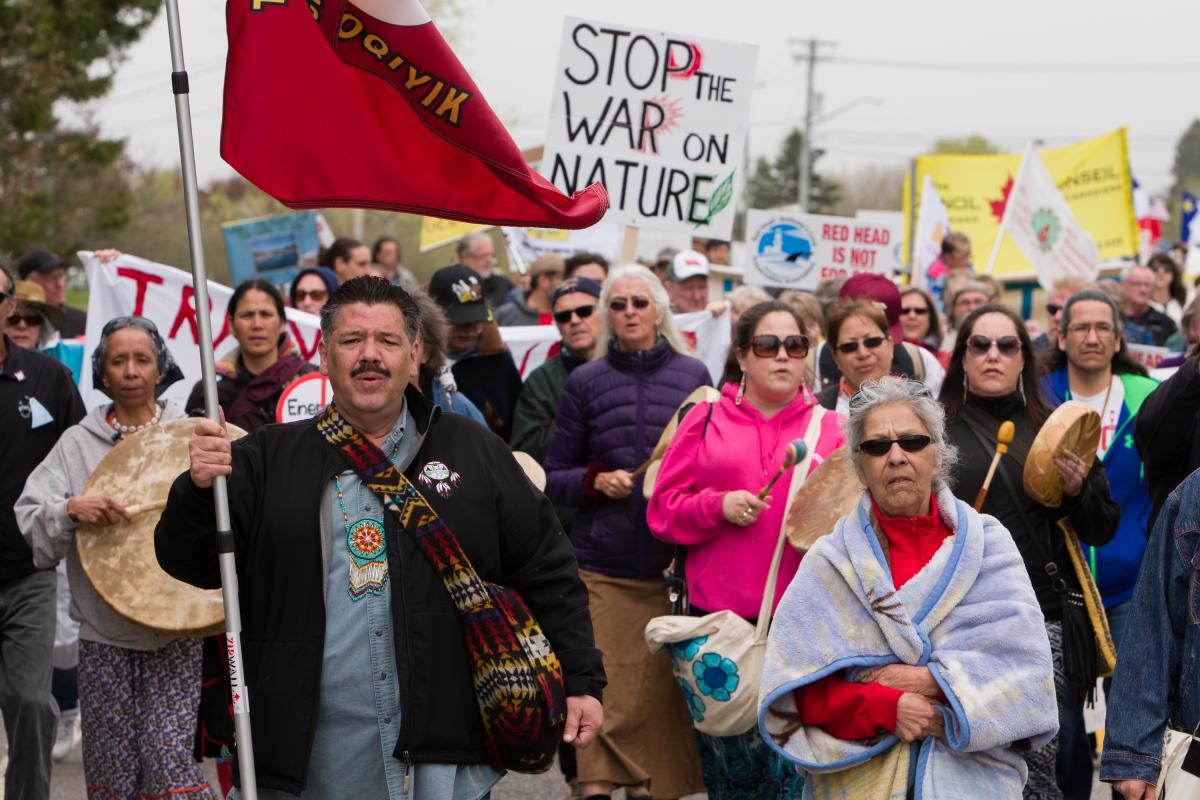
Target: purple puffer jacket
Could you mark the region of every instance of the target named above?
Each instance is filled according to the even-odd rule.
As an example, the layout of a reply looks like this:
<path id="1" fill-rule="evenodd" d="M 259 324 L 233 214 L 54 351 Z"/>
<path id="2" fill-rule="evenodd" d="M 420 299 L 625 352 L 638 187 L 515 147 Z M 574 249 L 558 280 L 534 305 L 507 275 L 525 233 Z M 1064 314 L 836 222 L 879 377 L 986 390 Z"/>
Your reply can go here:
<path id="1" fill-rule="evenodd" d="M 664 427 L 689 394 L 701 385 L 711 385 L 709 373 L 700 360 L 674 352 L 663 339 L 647 351 L 620 351 L 613 347 L 605 358 L 580 366 L 569 375 L 560 400 L 558 416 L 544 464 L 547 475 L 546 493 L 554 502 L 578 508 L 570 533 L 581 568 L 611 576 L 642 579 L 659 577 L 673 556 L 674 546 L 654 539 L 646 523 L 647 504 L 639 477 L 631 496 L 616 502 L 596 493 L 590 485 L 597 472 L 618 469 L 634 470 L 649 457 Z"/>

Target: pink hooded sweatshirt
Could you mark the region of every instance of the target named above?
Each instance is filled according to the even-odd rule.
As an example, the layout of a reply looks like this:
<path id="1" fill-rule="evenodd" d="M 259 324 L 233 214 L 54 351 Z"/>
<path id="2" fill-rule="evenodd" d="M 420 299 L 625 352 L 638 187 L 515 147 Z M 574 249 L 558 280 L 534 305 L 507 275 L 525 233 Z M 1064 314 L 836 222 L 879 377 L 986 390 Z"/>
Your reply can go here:
<path id="1" fill-rule="evenodd" d="M 706 426 L 709 404 L 699 403 L 684 419 L 666 451 L 648 507 L 647 518 L 651 532 L 661 540 L 687 546 L 685 573 L 691 605 L 708 612 L 730 610 L 749 620 L 758 617 L 769 566 L 782 524 L 793 470 L 786 471 L 775 484 L 767 500 L 770 505 L 752 525 L 744 527 L 726 522 L 721 505 L 726 492 L 743 489 L 757 494 L 777 471 L 789 442 L 805 437 L 817 402 L 806 386 L 792 403 L 768 421 L 750 403 L 735 404 L 737 385 L 727 382 Z M 808 472 L 845 441 L 836 413 L 826 413 Z M 782 561 L 772 611 L 797 571 L 802 555 L 787 546 Z"/>

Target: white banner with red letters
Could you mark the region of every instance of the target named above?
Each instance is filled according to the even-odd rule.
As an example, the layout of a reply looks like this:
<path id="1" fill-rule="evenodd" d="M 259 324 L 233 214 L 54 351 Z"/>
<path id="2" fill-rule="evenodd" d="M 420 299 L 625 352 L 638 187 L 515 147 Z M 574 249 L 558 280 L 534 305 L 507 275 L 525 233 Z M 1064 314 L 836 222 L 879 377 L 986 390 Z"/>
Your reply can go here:
<path id="1" fill-rule="evenodd" d="M 155 323 L 186 378 L 166 390 L 163 397 L 185 401 L 201 374 L 198 338 L 191 273 L 126 254 L 104 264 L 87 251 L 78 254 L 87 274 L 89 289 L 87 343 L 97 343 L 105 323 L 118 316 L 141 315 Z M 698 356 L 707 364 L 715 382 L 719 379 L 730 339 L 729 311 L 717 318 L 706 312 L 675 316 L 676 322 Z M 523 378 L 556 352 L 560 336 L 555 325 L 520 327 L 503 327 L 499 329 Z M 218 359 L 236 346 L 225 311 L 233 290 L 209 280 L 210 313 L 215 353 Z M 318 316 L 287 308 L 288 330 L 304 358 L 319 364 L 318 346 L 321 338 Z M 92 387 L 91 350 L 88 344 L 79 386 L 88 409 L 109 401 L 106 395 Z"/>

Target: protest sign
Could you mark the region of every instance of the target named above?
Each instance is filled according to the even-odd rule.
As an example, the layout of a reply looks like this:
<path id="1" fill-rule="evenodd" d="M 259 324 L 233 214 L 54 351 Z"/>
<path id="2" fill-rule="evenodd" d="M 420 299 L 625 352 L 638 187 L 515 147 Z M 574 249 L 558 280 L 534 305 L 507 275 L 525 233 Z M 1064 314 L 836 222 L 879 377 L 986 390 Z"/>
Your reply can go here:
<path id="1" fill-rule="evenodd" d="M 525 261 L 529 262 L 544 254 L 555 254 L 567 258 L 576 253 L 585 252 L 598 254 L 613 262 L 617 258 L 620 230 L 615 225 L 602 222 L 590 228 L 578 230 L 528 228 L 506 228 L 505 232 L 511 244 Z"/>
<path id="2" fill-rule="evenodd" d="M 1137 344 L 1126 342 L 1129 353 L 1134 361 L 1149 370 L 1157 369 L 1162 361 L 1176 354 L 1167 348 L 1158 346 Z"/>
<path id="3" fill-rule="evenodd" d="M 289 283 L 299 269 L 317 266 L 320 244 L 317 215 L 314 211 L 303 211 L 282 215 L 225 223 L 222 228 L 233 284 L 252 278 L 261 278 L 279 286 Z"/>
<path id="4" fill-rule="evenodd" d="M 450 220 L 426 216 L 422 218 L 419 242 L 419 252 L 424 253 L 442 246 L 456 242 L 468 233 L 484 229 L 490 226 L 473 223 Z"/>
<path id="5" fill-rule="evenodd" d="M 894 221 L 883 221 L 791 213 L 779 211 L 749 210 L 747 217 L 747 232 L 751 253 L 745 269 L 745 283 L 813 291 L 822 279 L 874 272 L 889 277 L 900 266 L 899 251 L 900 232 Z"/>
<path id="6" fill-rule="evenodd" d="M 745 176 L 740 174 L 757 50 L 756 46 L 566 18 L 541 172 L 557 187 L 571 193 L 595 181 L 605 184 L 611 202 L 604 221 L 617 224 L 677 231 L 724 240 L 730 239 L 738 194 Z"/>
<path id="7" fill-rule="evenodd" d="M 912 251 L 912 284 L 925 289 L 936 283 L 943 276 L 931 274 L 931 269 L 940 259 L 942 240 L 951 230 L 949 216 L 931 177 L 927 174 L 924 178 L 915 229 L 915 245 Z"/>
<path id="8" fill-rule="evenodd" d="M 166 390 L 164 398 L 185 401 L 201 374 L 192 274 L 126 254 L 109 263 L 101 263 L 88 251 L 77 254 L 87 273 L 89 294 L 86 342 L 98 342 L 104 324 L 116 316 L 141 315 L 153 321 L 186 377 Z M 215 354 L 219 358 L 236 346 L 226 312 L 232 289 L 209 280 L 210 312 Z M 318 362 L 317 350 L 320 340 L 319 317 L 291 308 L 287 308 L 288 330 L 302 357 L 314 363 Z M 86 406 L 90 408 L 110 401 L 103 393 L 92 388 L 91 358 L 85 358 L 79 387 Z"/>
<path id="9" fill-rule="evenodd" d="M 296 378 L 284 389 L 277 404 L 275 417 L 277 422 L 286 423 L 311 418 L 321 412 L 333 399 L 332 386 L 328 378 L 317 372 L 313 372 Z"/>
<path id="10" fill-rule="evenodd" d="M 1093 236 L 1102 261 L 1134 255 L 1138 252 L 1138 226 L 1134 215 L 1126 133 L 1124 128 L 1096 138 L 1038 151 L 1046 167 L 1082 227 Z M 1023 152 L 987 155 L 927 155 L 916 158 L 917 206 L 926 174 L 931 177 L 947 210 L 952 229 L 970 237 L 975 258 L 981 262 L 991 250 L 1023 157 Z M 998 278 L 1035 277 L 1034 267 L 1013 241 L 1003 242 L 992 275 Z M 906 177 L 903 199 L 906 218 L 913 213 Z"/>
<path id="11" fill-rule="evenodd" d="M 198 333 L 191 273 L 126 254 L 103 264 L 89 252 L 79 252 L 78 256 L 86 271 L 90 288 L 86 342 L 98 342 L 104 323 L 118 316 L 145 316 L 157 326 L 185 378 L 168 388 L 162 397 L 184 402 L 201 376 Z M 674 316 L 678 324 L 716 380 L 721 376 L 731 328 L 728 314 L 714 318 L 708 311 Z M 500 332 L 524 378 L 556 352 L 560 337 L 556 325 L 501 327 Z M 219 359 L 236 346 L 226 312 L 232 289 L 210 281 L 208 286 L 215 355 Z M 303 358 L 318 365 L 321 336 L 318 316 L 287 308 L 288 332 Z M 91 359 L 85 356 L 79 384 L 84 403 L 89 409 L 112 401 L 92 385 Z M 320 387 L 307 385 L 296 397 L 302 401 L 310 390 Z M 302 403 L 296 403 L 295 413 L 303 413 Z"/>

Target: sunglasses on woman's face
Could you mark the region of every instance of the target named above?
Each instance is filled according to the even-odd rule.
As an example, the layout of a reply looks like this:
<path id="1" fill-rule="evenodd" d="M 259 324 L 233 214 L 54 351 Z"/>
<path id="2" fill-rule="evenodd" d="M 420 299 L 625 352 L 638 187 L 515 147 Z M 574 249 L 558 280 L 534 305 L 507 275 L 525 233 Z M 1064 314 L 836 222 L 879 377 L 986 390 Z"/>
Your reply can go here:
<path id="1" fill-rule="evenodd" d="M 777 354 L 781 345 L 785 348 L 788 357 L 799 359 L 805 358 L 808 354 L 809 344 L 807 337 L 802 335 L 789 335 L 781 339 L 778 335 L 764 334 L 753 337 L 751 341 L 751 349 L 754 355 L 760 358 L 774 358 Z"/>
<path id="2" fill-rule="evenodd" d="M 902 436 L 897 439 L 874 439 L 861 442 L 858 447 L 858 451 L 863 452 L 874 457 L 880 457 L 889 453 L 894 443 L 898 444 L 904 452 L 913 453 L 918 452 L 931 445 L 931 436 L 911 434 Z"/>
<path id="3" fill-rule="evenodd" d="M 625 311 L 631 302 L 635 309 L 643 310 L 649 307 L 651 303 L 649 298 L 638 296 L 630 298 L 614 298 L 609 301 L 609 309 L 614 312 L 621 312 Z"/>
<path id="4" fill-rule="evenodd" d="M 323 289 L 318 289 L 308 290 L 298 289 L 295 293 L 297 302 L 302 302 L 308 299 L 318 302 L 325 301 L 328 296 L 328 291 Z"/>
<path id="5" fill-rule="evenodd" d="M 578 316 L 581 320 L 590 317 L 595 309 L 595 305 L 583 305 L 575 308 L 553 313 L 553 318 L 557 324 L 562 325 L 567 324 L 571 319 L 573 314 Z"/>
<path id="6" fill-rule="evenodd" d="M 1002 356 L 1012 358 L 1021 350 L 1021 344 L 1019 338 L 1011 335 L 994 338 L 989 338 L 982 335 L 971 335 L 967 341 L 967 349 L 973 355 L 979 357 L 985 356 L 994 345 Z"/>
<path id="7" fill-rule="evenodd" d="M 40 315 L 36 313 L 15 314 L 15 313 L 8 316 L 8 325 L 14 327 L 21 323 L 28 327 L 33 327 L 40 326 L 42 319 Z"/>
<path id="8" fill-rule="evenodd" d="M 901 311 L 902 315 L 909 315 L 926 316 L 929 312 L 929 308 L 922 306 L 918 306 L 916 307 L 903 307 Z"/>
<path id="9" fill-rule="evenodd" d="M 870 351 L 879 347 L 887 340 L 887 337 L 881 336 L 872 336 L 864 338 L 861 342 L 861 344 Z M 844 354 L 852 354 L 858 351 L 860 344 L 859 340 L 852 340 L 839 343 L 836 348 L 840 352 Z"/>

